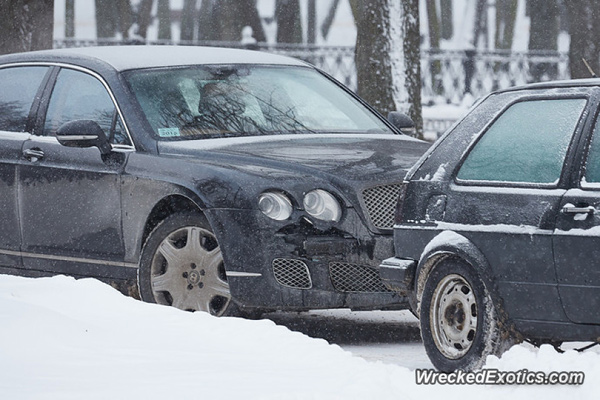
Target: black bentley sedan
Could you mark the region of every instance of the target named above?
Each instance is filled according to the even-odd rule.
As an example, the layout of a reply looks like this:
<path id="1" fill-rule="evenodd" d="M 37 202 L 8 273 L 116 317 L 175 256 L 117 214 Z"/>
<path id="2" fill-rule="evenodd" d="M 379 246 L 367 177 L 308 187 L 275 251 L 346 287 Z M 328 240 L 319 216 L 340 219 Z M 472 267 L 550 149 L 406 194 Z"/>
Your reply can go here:
<path id="1" fill-rule="evenodd" d="M 493 93 L 481 102 L 425 155 L 408 174 L 402 188 L 396 217 L 395 234 L 396 257 L 384 262 L 380 271 L 388 286 L 410 296 L 413 309 L 420 314 L 422 336 L 428 354 L 434 365 L 441 370 L 472 369 L 481 366 L 488 354 L 499 354 L 515 341 L 528 340 L 536 344 L 569 341 L 600 341 L 600 121 L 599 117 L 600 79 L 537 84 Z"/>
<path id="2" fill-rule="evenodd" d="M 95 277 L 116 283 L 141 299 L 187 310 L 203 310 L 219 316 L 269 309 L 298 310 L 343 307 L 363 309 L 406 307 L 406 298 L 383 287 L 376 268 L 382 260 L 393 255 L 392 236 L 393 214 L 402 177 L 429 146 L 400 133 L 402 115 L 390 115 L 394 125 L 383 119 L 360 99 L 311 65 L 289 58 L 257 52 L 216 48 L 129 46 L 54 50 L 0 56 L 0 263 L 3 272 L 27 275 L 64 274 Z"/>

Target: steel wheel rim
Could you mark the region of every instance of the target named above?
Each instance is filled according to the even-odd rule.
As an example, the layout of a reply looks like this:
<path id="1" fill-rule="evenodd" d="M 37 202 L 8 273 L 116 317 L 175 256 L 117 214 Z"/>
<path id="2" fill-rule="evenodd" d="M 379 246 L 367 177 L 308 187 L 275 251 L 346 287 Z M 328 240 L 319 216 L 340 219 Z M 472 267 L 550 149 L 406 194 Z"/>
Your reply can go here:
<path id="1" fill-rule="evenodd" d="M 432 336 L 436 346 L 445 357 L 451 359 L 457 359 L 462 357 L 468 352 L 472 345 L 477 331 L 477 320 L 478 310 L 475 295 L 471 286 L 461 275 L 451 274 L 444 277 L 438 284 L 434 292 L 430 310 L 430 320 Z"/>
<path id="2" fill-rule="evenodd" d="M 231 295 L 227 281 L 220 248 L 213 233 L 205 229 L 194 226 L 188 226 L 176 230 L 169 234 L 158 246 L 153 257 L 151 265 L 151 287 L 156 303 L 173 306 L 183 310 L 209 312 L 214 315 L 219 316 L 225 312 L 231 300 Z"/>

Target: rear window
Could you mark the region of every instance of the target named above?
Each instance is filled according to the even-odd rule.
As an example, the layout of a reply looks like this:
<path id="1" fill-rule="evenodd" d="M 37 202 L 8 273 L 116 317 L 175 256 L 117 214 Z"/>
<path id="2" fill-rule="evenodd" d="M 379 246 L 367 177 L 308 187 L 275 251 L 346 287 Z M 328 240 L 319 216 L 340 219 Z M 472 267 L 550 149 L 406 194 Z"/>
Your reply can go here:
<path id="1" fill-rule="evenodd" d="M 556 184 L 560 176 L 567 151 L 573 134 L 587 101 L 583 99 L 558 99 L 556 100 L 538 100 L 518 102 L 508 108 L 492 125 L 471 150 L 457 174 L 457 179 L 462 181 L 499 182 L 533 184 Z"/>

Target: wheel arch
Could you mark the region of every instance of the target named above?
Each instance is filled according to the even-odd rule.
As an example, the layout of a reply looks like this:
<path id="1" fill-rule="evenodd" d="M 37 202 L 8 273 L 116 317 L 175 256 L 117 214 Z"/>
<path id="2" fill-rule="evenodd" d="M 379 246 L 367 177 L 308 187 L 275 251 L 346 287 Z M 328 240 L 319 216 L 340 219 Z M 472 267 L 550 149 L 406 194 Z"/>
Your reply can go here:
<path id="1" fill-rule="evenodd" d="M 206 216 L 201 206 L 195 201 L 190 198 L 190 197 L 180 193 L 176 193 L 165 196 L 155 204 L 145 222 L 142 236 L 141 245 L 143 246 L 151 233 L 164 219 L 173 214 L 181 212 L 196 212 L 204 218 L 206 219 Z"/>
<path id="2" fill-rule="evenodd" d="M 432 270 L 443 261 L 450 259 L 454 259 L 462 261 L 468 264 L 478 275 L 482 280 L 491 295 L 497 310 L 502 314 L 503 307 L 502 306 L 498 288 L 492 269 L 486 257 L 473 242 L 464 236 L 454 231 L 442 231 L 431 240 L 425 248 L 420 257 L 415 275 L 414 290 L 416 297 L 417 311 L 419 313 L 421 298 L 427 277 Z"/>

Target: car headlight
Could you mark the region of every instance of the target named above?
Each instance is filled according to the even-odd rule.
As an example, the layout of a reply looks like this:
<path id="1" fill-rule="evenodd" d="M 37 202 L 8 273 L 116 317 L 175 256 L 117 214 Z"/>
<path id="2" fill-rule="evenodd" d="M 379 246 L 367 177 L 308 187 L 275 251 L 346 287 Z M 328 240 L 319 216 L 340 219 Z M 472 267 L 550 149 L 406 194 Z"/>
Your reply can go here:
<path id="1" fill-rule="evenodd" d="M 342 211 L 339 203 L 331 193 L 321 189 L 317 189 L 309 192 L 304 196 L 303 203 L 305 211 L 310 215 L 318 219 L 328 221 L 332 221 L 336 222 L 340 220 Z"/>
<path id="2" fill-rule="evenodd" d="M 258 203 L 259 209 L 268 217 L 279 221 L 287 219 L 291 216 L 292 210 L 292 204 L 289 198 L 285 194 L 278 192 L 264 192 L 259 196 Z"/>

